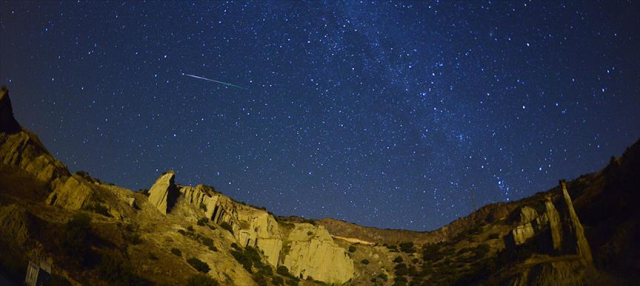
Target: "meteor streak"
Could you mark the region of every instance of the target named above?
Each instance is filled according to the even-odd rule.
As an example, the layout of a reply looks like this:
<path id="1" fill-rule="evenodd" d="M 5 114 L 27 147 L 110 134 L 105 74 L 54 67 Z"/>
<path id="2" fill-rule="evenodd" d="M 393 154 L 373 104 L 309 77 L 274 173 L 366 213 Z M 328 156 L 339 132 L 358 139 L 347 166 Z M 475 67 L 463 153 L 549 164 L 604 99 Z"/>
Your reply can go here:
<path id="1" fill-rule="evenodd" d="M 229 83 L 216 80 L 203 77 L 190 74 L 182 73 L 183 76 L 186 76 L 194 78 L 212 82 L 240 89 L 247 90 L 248 90 L 247 88 Z"/>

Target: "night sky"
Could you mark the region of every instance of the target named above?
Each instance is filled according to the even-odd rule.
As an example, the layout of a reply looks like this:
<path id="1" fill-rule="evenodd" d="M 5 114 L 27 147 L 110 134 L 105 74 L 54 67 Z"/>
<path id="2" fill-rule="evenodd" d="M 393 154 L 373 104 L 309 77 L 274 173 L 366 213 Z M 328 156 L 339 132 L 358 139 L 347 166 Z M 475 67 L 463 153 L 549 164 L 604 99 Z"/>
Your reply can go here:
<path id="1" fill-rule="evenodd" d="M 102 180 L 132 189 L 149 188 L 162 171 L 175 169 L 178 184 L 208 184 L 239 201 L 265 207 L 277 214 L 315 218 L 332 217 L 370 226 L 424 230 L 437 228 L 473 211 L 472 192 L 478 205 L 519 199 L 555 186 L 560 178 L 570 179 L 603 168 L 613 154 L 617 156 L 640 137 L 640 1 L 620 2 L 474 2 L 470 1 L 409 3 L 311 2 L 208 2 L 184 3 L 162 2 L 1 2 L 0 83 L 8 86 L 19 123 L 38 134 L 50 151 L 73 171 L 84 170 Z"/>

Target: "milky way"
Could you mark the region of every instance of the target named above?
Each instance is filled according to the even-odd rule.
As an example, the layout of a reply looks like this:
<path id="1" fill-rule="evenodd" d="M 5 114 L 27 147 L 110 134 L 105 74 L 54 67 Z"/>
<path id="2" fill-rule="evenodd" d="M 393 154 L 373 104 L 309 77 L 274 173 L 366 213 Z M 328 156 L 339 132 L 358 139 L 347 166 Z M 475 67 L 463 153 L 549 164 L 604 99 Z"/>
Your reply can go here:
<path id="1" fill-rule="evenodd" d="M 159 174 L 168 169 L 176 170 L 178 184 L 207 184 L 240 201 L 267 208 L 275 214 L 338 218 L 370 226 L 424 230 L 437 228 L 471 212 L 476 205 L 519 199 L 554 186 L 560 178 L 570 179 L 599 169 L 640 137 L 640 17 L 640 2 L 470 2 L 371 3 L 349 2 L 178 2 L 1 2 L 0 81 L 9 87 L 18 121 L 38 134 L 50 151 L 74 171 L 83 170 L 103 180 L 134 189 L 149 188 Z M 189 78 L 182 74 L 199 75 L 246 89 Z"/>

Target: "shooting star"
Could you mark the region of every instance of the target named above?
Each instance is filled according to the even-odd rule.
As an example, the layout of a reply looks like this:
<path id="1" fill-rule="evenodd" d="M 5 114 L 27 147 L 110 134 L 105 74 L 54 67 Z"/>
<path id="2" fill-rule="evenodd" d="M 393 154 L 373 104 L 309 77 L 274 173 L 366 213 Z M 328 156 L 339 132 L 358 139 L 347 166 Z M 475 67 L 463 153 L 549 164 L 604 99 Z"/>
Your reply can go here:
<path id="1" fill-rule="evenodd" d="M 229 83 L 216 80 L 203 77 L 190 74 L 182 73 L 183 76 L 186 76 L 194 78 L 212 82 L 240 89 L 247 90 L 249 89 L 247 88 Z"/>

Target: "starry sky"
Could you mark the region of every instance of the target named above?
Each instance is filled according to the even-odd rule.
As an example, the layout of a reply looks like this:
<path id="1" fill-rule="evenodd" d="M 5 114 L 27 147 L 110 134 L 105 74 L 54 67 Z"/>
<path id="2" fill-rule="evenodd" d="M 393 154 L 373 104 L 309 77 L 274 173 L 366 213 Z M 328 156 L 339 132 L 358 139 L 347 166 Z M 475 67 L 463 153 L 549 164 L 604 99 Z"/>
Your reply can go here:
<path id="1" fill-rule="evenodd" d="M 155 1 L 104 2 L 2 1 L 0 8 L 0 82 L 8 86 L 19 123 L 38 134 L 50 151 L 73 171 L 84 170 L 102 180 L 132 189 L 149 188 L 162 171 L 175 169 L 178 184 L 208 184 L 239 201 L 265 207 L 277 214 L 318 218 L 329 217 L 382 228 L 432 230 L 470 213 L 476 205 L 516 200 L 553 187 L 561 177 L 569 179 L 604 167 L 612 155 L 620 156 L 640 135 L 640 2 L 488 1 L 383 2 L 321 1 L 183 2 Z"/>

